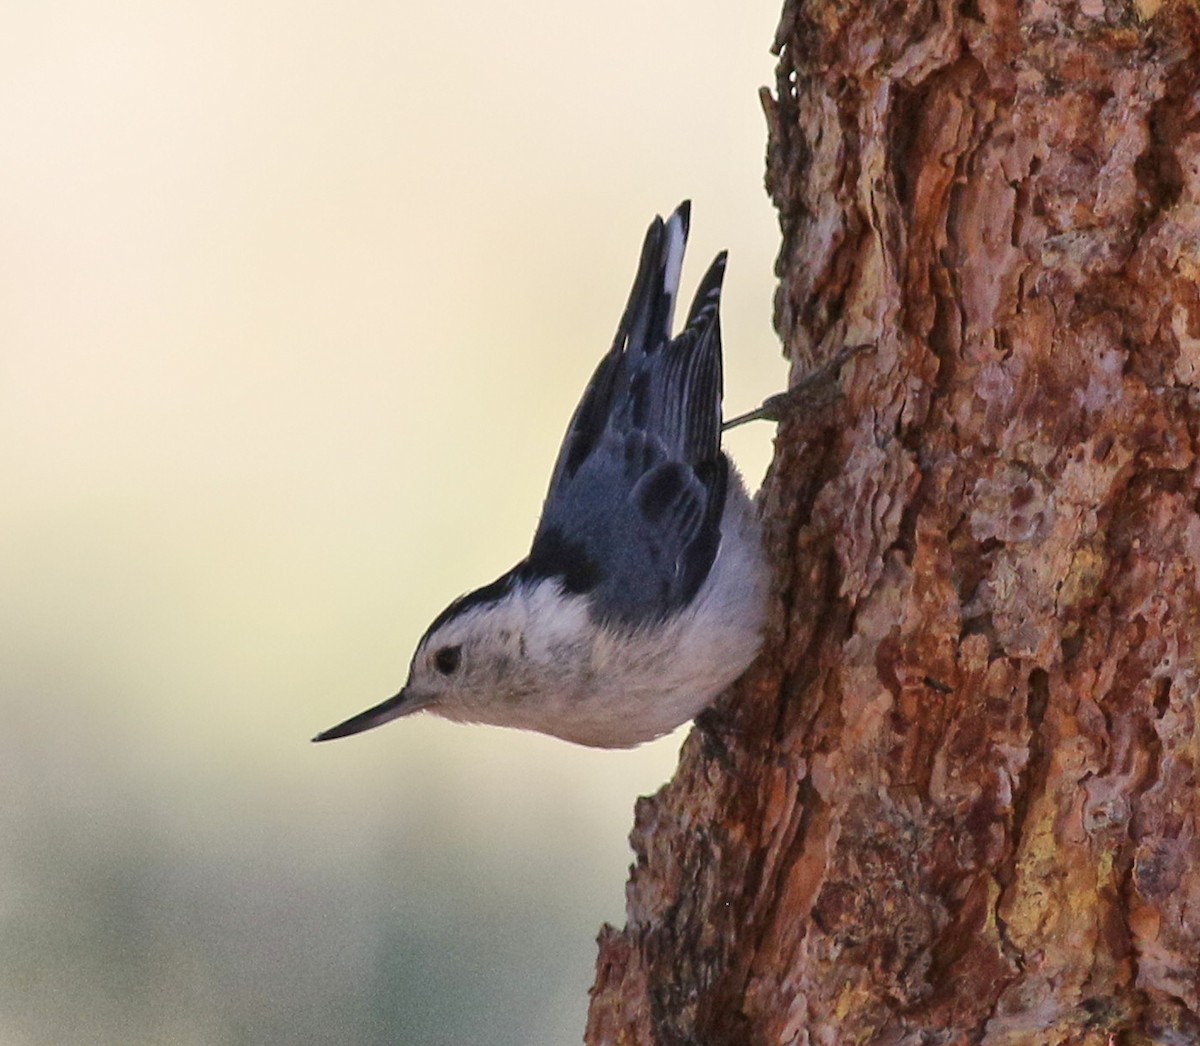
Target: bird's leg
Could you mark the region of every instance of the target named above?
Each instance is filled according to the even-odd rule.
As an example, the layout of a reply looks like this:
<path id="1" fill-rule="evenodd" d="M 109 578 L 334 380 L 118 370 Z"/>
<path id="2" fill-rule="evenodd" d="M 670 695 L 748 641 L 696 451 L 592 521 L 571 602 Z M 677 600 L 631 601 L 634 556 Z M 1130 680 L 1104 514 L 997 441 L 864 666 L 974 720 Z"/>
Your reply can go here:
<path id="1" fill-rule="evenodd" d="M 799 380 L 796 385 L 784 392 L 768 397 L 759 408 L 722 422 L 722 432 L 754 420 L 767 420 L 780 423 L 790 412 L 801 409 L 814 410 L 828 403 L 837 392 L 836 379 L 841 367 L 849 359 L 858 353 L 875 347 L 873 343 L 842 347 L 836 356 Z"/>
<path id="2" fill-rule="evenodd" d="M 735 776 L 741 776 L 736 767 L 729 744 L 726 739 L 727 736 L 737 737 L 742 733 L 733 724 L 728 709 L 709 705 L 693 718 L 693 725 L 699 737 L 702 754 L 707 761 L 715 763 L 724 771 Z"/>

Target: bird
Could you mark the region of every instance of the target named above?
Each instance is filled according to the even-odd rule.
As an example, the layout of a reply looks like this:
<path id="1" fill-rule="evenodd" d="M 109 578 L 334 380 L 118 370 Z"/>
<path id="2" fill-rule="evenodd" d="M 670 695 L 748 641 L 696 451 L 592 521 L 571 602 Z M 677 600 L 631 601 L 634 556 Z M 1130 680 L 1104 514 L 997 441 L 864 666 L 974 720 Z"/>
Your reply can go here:
<path id="1" fill-rule="evenodd" d="M 405 684 L 394 696 L 315 736 L 314 742 L 343 738 L 422 711 L 459 722 L 495 725 L 535 731 L 594 748 L 628 748 L 662 736 L 699 715 L 752 664 L 763 642 L 770 580 L 759 520 L 740 474 L 721 448 L 723 379 L 720 303 L 727 252 L 718 253 L 698 285 L 681 332 L 671 335 L 692 208 L 686 200 L 665 221 L 657 215 L 646 230 L 636 275 L 611 347 L 599 362 L 568 425 L 528 555 L 498 579 L 454 600 L 434 619 L 416 646 Z"/>

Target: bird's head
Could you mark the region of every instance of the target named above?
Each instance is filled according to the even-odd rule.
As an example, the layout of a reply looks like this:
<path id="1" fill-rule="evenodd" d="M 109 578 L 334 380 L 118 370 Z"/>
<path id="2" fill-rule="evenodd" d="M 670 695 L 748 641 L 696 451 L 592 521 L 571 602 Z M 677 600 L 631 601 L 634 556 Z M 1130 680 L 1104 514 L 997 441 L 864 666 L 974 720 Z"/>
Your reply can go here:
<path id="1" fill-rule="evenodd" d="M 527 585 L 514 570 L 490 585 L 455 600 L 431 624 L 417 646 L 404 687 L 395 696 L 318 735 L 314 740 L 330 740 L 361 732 L 422 710 L 457 721 L 519 726 L 541 693 L 554 686 L 587 633 L 586 612 L 580 599 L 564 597 L 558 584 L 549 580 Z"/>

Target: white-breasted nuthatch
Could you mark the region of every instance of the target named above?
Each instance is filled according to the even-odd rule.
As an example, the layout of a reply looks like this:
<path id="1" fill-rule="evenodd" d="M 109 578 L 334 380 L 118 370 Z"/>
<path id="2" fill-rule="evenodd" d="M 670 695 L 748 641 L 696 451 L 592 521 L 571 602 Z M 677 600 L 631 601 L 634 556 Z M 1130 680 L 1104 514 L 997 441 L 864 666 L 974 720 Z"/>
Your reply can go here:
<path id="1" fill-rule="evenodd" d="M 767 608 L 768 574 L 756 516 L 739 475 L 721 449 L 723 381 L 719 307 L 726 255 L 719 253 L 698 286 L 683 332 L 671 337 L 691 207 L 684 201 L 665 223 L 657 216 L 646 233 L 638 271 L 613 344 L 592 377 L 566 431 L 529 555 L 496 581 L 456 600 L 434 620 L 417 646 L 404 687 L 390 699 L 316 736 L 316 742 L 350 735 L 422 710 L 450 719 L 530 729 L 594 747 L 629 747 L 660 736 L 698 715 L 751 664 L 760 646 Z"/>

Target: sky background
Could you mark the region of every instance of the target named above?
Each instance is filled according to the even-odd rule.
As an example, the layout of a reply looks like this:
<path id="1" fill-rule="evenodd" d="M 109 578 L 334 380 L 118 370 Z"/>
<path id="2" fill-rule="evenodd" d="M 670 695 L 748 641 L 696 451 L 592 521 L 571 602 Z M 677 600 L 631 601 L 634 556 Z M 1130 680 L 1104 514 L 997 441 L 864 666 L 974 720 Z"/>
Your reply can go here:
<path id="1" fill-rule="evenodd" d="M 685 298 L 717 250 L 731 250 L 724 302 L 727 412 L 747 410 L 787 380 L 770 319 L 777 223 L 761 184 L 766 132 L 756 89 L 772 81 L 777 2 L 454 3 L 0 2 L 0 904 L 0 1045 L 17 1046 L 180 1044 L 560 1044 L 580 1041 L 601 922 L 621 923 L 633 801 L 670 777 L 683 732 L 631 752 L 595 752 L 544 737 L 420 718 L 316 748 L 308 737 L 396 691 L 424 626 L 452 597 L 493 579 L 526 553 L 562 431 L 622 311 L 646 224 L 687 196 L 694 201 Z M 770 458 L 771 428 L 751 425 L 726 440 L 753 489 Z"/>

